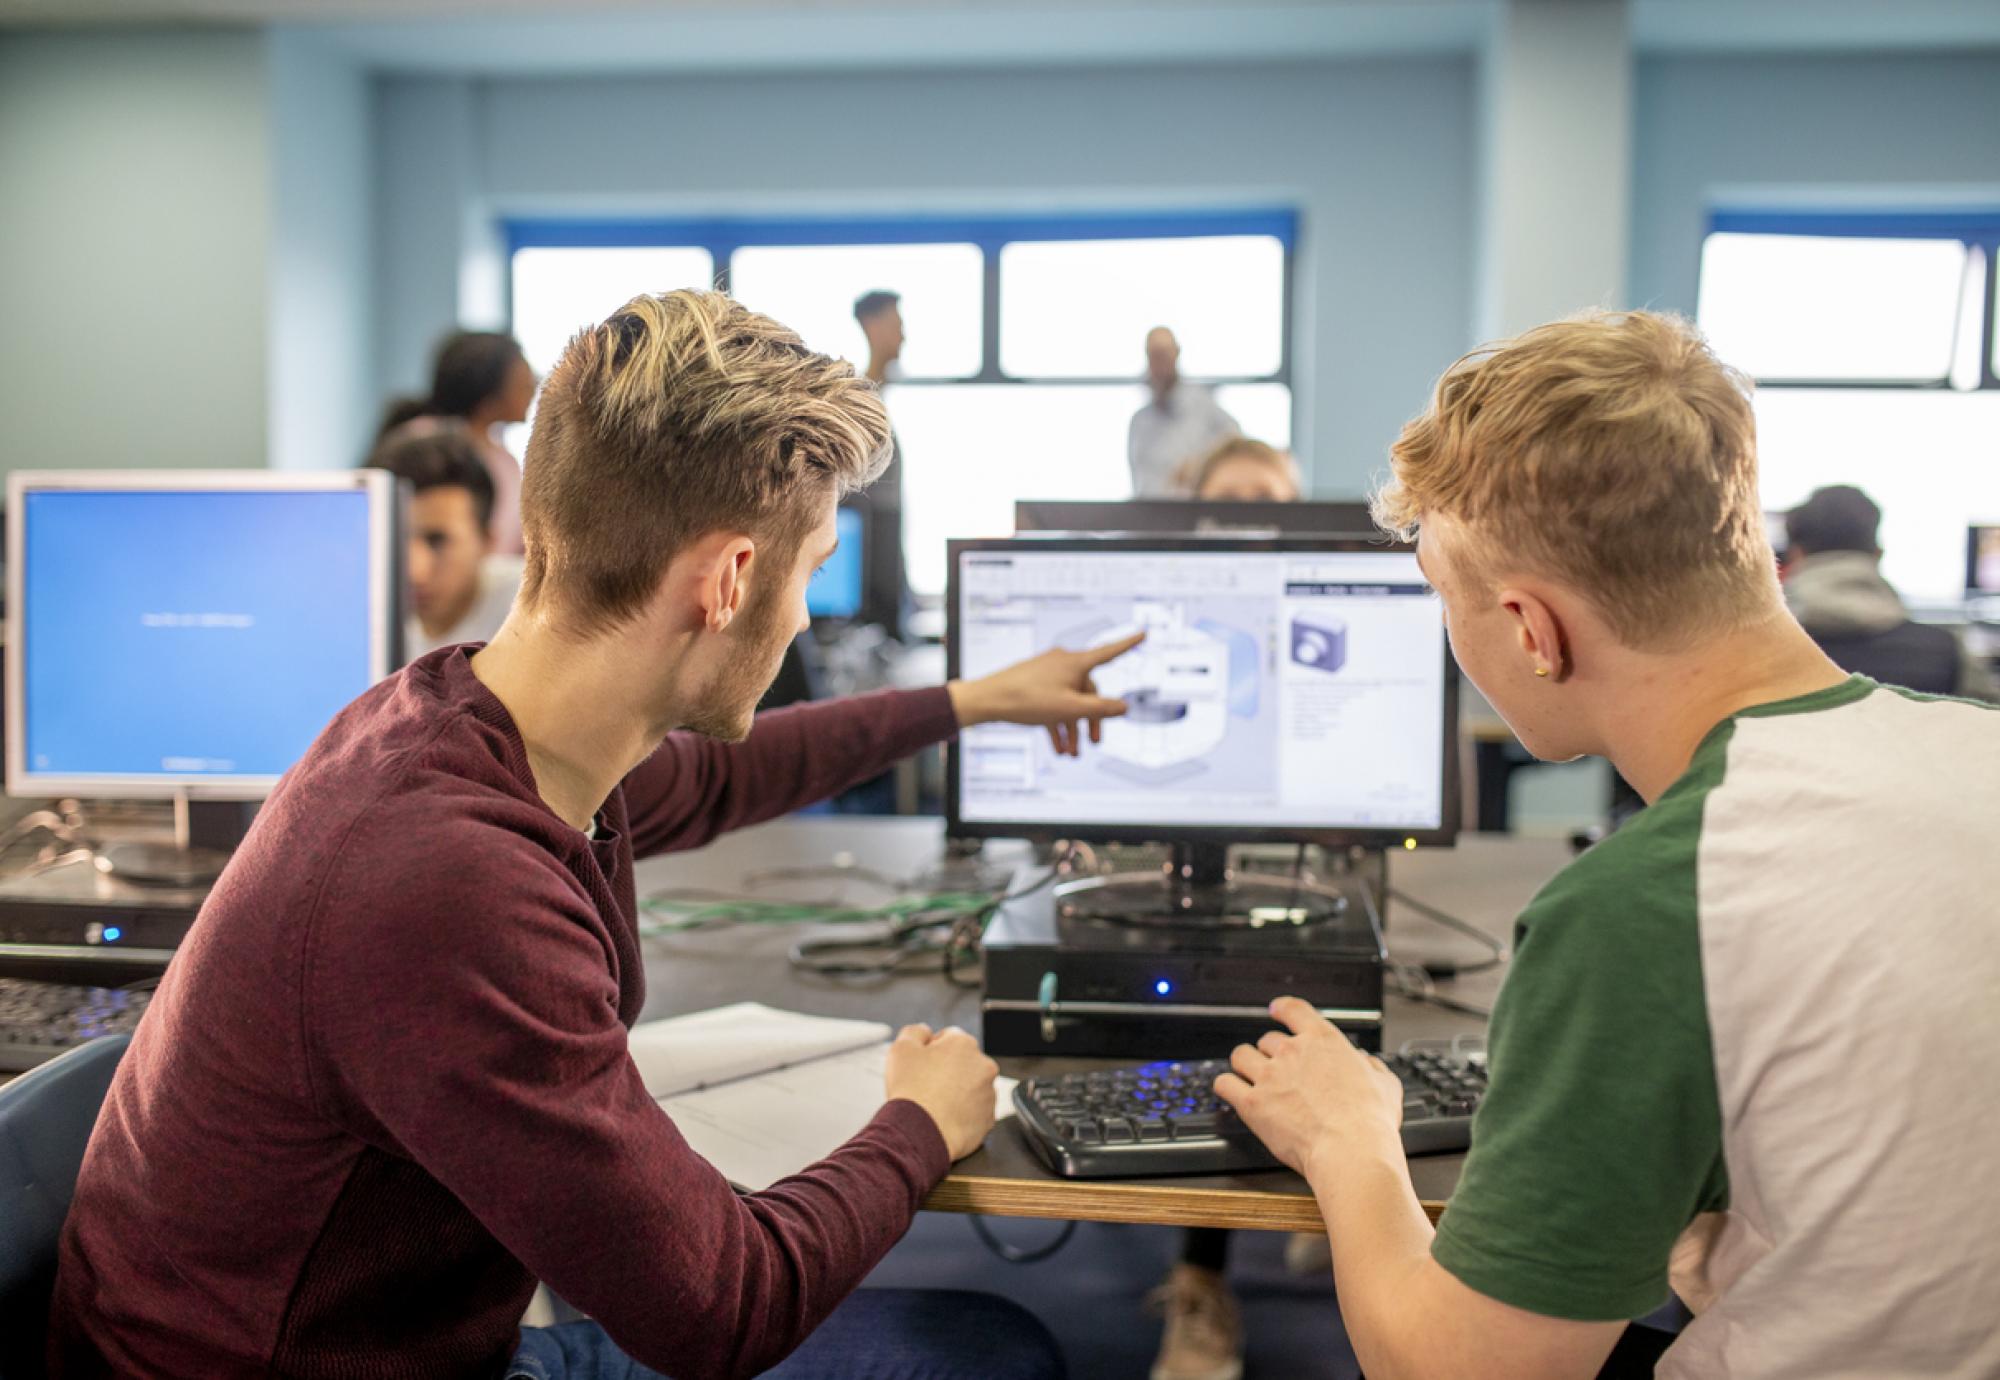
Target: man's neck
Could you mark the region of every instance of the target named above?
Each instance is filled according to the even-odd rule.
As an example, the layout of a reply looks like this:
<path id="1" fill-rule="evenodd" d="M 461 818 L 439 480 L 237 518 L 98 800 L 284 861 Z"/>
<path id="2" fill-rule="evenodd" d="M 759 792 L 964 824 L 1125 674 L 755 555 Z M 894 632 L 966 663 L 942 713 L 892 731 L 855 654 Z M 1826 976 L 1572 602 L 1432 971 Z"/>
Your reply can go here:
<path id="1" fill-rule="evenodd" d="M 1697 748 L 1718 723 L 1743 709 L 1801 696 L 1838 685 L 1848 678 L 1788 615 L 1777 610 L 1765 621 L 1707 640 L 1698 649 L 1671 655 L 1636 658 L 1630 665 L 1626 685 L 1600 725 L 1607 757 L 1639 794 L 1651 804 L 1685 773 Z"/>
<path id="2" fill-rule="evenodd" d="M 864 375 L 879 388 L 886 384 L 890 365 L 893 361 L 893 357 L 872 352 Z"/>
<path id="3" fill-rule="evenodd" d="M 672 725 L 659 722 L 656 708 L 640 704 L 633 696 L 632 658 L 645 651 L 604 637 L 581 643 L 559 636 L 534 616 L 517 608 L 493 640 L 471 659 L 472 672 L 505 706 L 523 740 L 538 794 L 556 815 L 587 833 L 605 799 L 625 776 L 655 750 Z"/>

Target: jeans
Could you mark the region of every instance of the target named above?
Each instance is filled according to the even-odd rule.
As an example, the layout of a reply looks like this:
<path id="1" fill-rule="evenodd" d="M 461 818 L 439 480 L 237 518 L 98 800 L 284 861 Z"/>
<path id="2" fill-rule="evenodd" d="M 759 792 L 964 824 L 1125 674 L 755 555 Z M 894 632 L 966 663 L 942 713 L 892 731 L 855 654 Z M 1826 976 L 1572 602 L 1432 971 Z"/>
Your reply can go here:
<path id="1" fill-rule="evenodd" d="M 1064 1380 L 1065 1370 L 1057 1344 L 1042 1323 L 1017 1305 L 990 1295 L 957 1291 L 862 1289 L 845 1301 L 792 1355 L 764 1374 L 768 1380 Z M 669 1380 L 624 1356 L 597 1323 L 585 1321 L 523 1330 L 521 1344 L 507 1373 L 508 1380 Z"/>

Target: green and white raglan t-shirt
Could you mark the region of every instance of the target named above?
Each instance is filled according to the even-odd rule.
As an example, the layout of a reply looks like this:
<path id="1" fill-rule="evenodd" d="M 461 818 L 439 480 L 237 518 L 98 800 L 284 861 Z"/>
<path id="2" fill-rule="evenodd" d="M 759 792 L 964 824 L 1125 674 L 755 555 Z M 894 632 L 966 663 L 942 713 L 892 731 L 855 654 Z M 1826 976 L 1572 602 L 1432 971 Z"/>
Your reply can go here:
<path id="1" fill-rule="evenodd" d="M 1553 879 L 1517 921 L 1514 959 L 1491 1022 L 1490 1090 L 1476 1118 L 1471 1155 L 1432 1248 L 1440 1265 L 1482 1294 L 1542 1315 L 1604 1321 L 1641 1316 L 1666 1300 L 1670 1271 L 1699 1312 L 1658 1367 L 1661 1377 L 2000 1377 L 2000 1037 L 2000 712 L 1968 702 L 1922 698 L 1857 677 L 1818 693 L 1737 713 L 1706 736 L 1684 776 L 1647 810 Z"/>

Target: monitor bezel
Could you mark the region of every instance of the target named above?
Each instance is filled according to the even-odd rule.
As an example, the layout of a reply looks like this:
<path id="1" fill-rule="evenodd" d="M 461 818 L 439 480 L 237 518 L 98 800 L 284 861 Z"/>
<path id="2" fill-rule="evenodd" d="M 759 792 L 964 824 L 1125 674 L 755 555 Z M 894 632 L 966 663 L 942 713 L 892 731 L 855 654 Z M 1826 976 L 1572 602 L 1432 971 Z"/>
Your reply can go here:
<path id="1" fill-rule="evenodd" d="M 1289 502 L 1274 500 L 1203 500 L 1188 497 L 1110 500 L 1019 499 L 1014 504 L 1015 533 L 1120 533 L 1159 534 L 1189 533 L 1205 536 L 1256 536 L 1335 535 L 1373 538 L 1381 534 L 1362 499 L 1317 499 Z M 1051 525 L 1038 520 L 1056 514 L 1040 511 L 1052 508 L 1074 508 L 1080 518 L 1089 509 L 1103 510 L 1102 516 L 1117 515 L 1126 520 L 1114 525 Z"/>
<path id="2" fill-rule="evenodd" d="M 144 799 L 183 797 L 192 800 L 240 801 L 264 799 L 276 785 L 282 774 L 69 774 L 29 771 L 26 766 L 25 657 L 25 496 L 34 491 L 135 492 L 290 492 L 365 493 L 369 507 L 370 683 L 378 683 L 395 670 L 400 639 L 395 510 L 400 498 L 396 478 L 384 470 L 359 469 L 321 472 L 252 470 L 150 471 L 15 471 L 8 476 L 7 495 L 5 729 L 5 789 L 9 796 Z"/>
<path id="3" fill-rule="evenodd" d="M 1122 822 L 1097 822 L 1057 825 L 1036 820 L 966 820 L 962 814 L 959 741 L 955 739 L 946 747 L 944 811 L 949 838 L 1023 838 L 1041 842 L 1060 840 L 1095 843 L 1277 843 L 1378 849 L 1453 845 L 1460 830 L 1461 798 L 1458 739 L 1459 673 L 1447 638 L 1442 649 L 1444 708 L 1440 727 L 1441 797 L 1440 824 L 1430 829 L 1284 826 L 1176 826 Z M 961 677 L 960 623 L 961 567 L 965 554 L 1000 551 L 1101 553 L 1125 551 L 1137 554 L 1172 552 L 1280 554 L 1414 553 L 1414 545 L 1382 537 L 1299 535 L 1272 537 L 1231 537 L 1178 534 L 1097 536 L 1047 536 L 1031 534 L 1012 538 L 956 539 L 948 542 L 945 649 L 948 681 Z"/>

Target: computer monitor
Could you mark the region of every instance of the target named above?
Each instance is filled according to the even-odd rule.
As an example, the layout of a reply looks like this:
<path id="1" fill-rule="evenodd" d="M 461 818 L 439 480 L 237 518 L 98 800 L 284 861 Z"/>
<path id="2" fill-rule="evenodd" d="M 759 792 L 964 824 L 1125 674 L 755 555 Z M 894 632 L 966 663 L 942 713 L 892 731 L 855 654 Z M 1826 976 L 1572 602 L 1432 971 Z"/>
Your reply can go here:
<path id="1" fill-rule="evenodd" d="M 1185 844 L 1273 841 L 1380 847 L 1450 843 L 1457 832 L 1456 678 L 1438 602 L 1408 545 L 1339 537 L 1227 538 L 1130 536 L 1095 538 L 1030 537 L 953 542 L 949 545 L 947 656 L 950 677 L 975 677 L 1055 647 L 1084 650 L 1145 629 L 1147 642 L 1095 674 L 1101 692 L 1127 701 L 1127 715 L 1103 724 L 1103 739 L 1074 758 L 1057 756 L 1043 729 L 983 724 L 964 731 L 947 758 L 946 826 L 952 835 Z"/>
<path id="2" fill-rule="evenodd" d="M 2000 598 L 2000 523 L 1972 525 L 1968 528 L 1966 581 L 1968 599 L 1981 600 Z"/>
<path id="3" fill-rule="evenodd" d="M 807 587 L 808 614 L 815 619 L 851 620 L 860 616 L 864 603 L 866 547 L 864 513 L 852 508 L 841 508 L 837 514 L 838 545 L 832 557 L 813 576 Z"/>
<path id="4" fill-rule="evenodd" d="M 1138 499 L 1113 501 L 1019 500 L 1014 507 L 1016 532 L 1145 532 L 1229 535 L 1327 534 L 1373 536 L 1379 533 L 1365 501 L 1210 501 L 1186 499 Z"/>
<path id="5" fill-rule="evenodd" d="M 358 470 L 321 474 L 260 471 L 14 473 L 9 477 L 5 780 L 10 795 L 247 800 L 262 798 L 303 754 L 336 712 L 400 663 L 401 594 L 395 579 L 397 486 L 385 471 Z"/>

